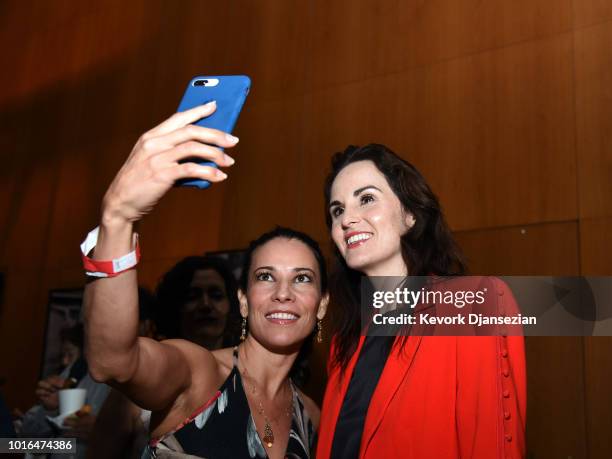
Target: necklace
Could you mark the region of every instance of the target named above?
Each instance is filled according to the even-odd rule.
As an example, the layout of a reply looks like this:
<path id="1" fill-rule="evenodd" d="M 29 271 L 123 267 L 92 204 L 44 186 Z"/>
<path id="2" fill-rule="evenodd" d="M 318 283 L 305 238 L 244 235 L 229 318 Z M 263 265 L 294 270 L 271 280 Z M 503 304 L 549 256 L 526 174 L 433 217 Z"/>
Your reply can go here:
<path id="1" fill-rule="evenodd" d="M 257 402 L 259 415 L 263 417 L 265 423 L 263 441 L 268 448 L 272 447 L 275 439 L 270 420 L 265 413 L 261 399 L 257 395 L 257 391 L 255 387 L 249 380 L 252 380 L 243 361 L 243 378 L 249 387 L 249 389 Z M 292 418 L 293 394 L 293 389 L 288 379 L 288 383 L 290 387 L 291 397 L 288 406 L 285 407 L 285 413 L 288 418 Z"/>

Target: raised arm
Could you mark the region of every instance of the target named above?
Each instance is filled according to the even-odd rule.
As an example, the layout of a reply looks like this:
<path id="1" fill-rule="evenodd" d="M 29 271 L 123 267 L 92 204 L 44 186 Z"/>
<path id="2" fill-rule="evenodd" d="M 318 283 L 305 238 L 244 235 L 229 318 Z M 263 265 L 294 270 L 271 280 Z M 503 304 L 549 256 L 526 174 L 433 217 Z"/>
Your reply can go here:
<path id="1" fill-rule="evenodd" d="M 190 385 L 194 364 L 217 368 L 211 354 L 196 346 L 180 340 L 172 340 L 161 343 L 138 336 L 137 270 L 133 269 L 113 277 L 97 279 L 86 287 L 85 300 L 86 349 L 90 372 L 95 380 L 112 384 L 141 406 L 155 411 L 168 409 Z M 196 126 L 192 123 L 213 113 L 216 107 L 213 102 L 174 115 L 141 137 L 107 191 L 102 204 L 100 226 L 97 244 L 91 257 L 97 260 L 110 260 L 118 258 L 133 250 L 134 224 L 150 211 L 178 179 L 195 178 L 216 182 L 224 180 L 227 176 L 218 169 L 190 162 L 180 163 L 182 159 L 196 157 L 215 162 L 221 166 L 230 166 L 234 161 L 218 148 L 210 146 L 231 147 L 237 143 L 237 139 L 220 131 Z"/>

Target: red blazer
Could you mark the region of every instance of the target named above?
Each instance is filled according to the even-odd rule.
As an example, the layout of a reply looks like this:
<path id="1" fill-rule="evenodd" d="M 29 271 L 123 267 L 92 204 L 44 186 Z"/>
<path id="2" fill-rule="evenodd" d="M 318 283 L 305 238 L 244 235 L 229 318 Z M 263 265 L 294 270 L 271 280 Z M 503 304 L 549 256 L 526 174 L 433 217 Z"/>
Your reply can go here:
<path id="1" fill-rule="evenodd" d="M 525 456 L 526 374 L 523 336 L 410 336 L 403 350 L 396 344 L 390 354 L 370 403 L 361 440 L 359 458 L 443 459 L 448 458 L 476 459 L 521 458 Z M 337 367 L 330 368 L 320 421 L 317 459 L 329 458 L 336 423 L 353 369 L 364 341 L 363 335 L 343 377 Z M 515 311 L 517 307 L 511 291 L 501 280 L 494 278 L 483 278 L 495 292 L 498 311 Z"/>

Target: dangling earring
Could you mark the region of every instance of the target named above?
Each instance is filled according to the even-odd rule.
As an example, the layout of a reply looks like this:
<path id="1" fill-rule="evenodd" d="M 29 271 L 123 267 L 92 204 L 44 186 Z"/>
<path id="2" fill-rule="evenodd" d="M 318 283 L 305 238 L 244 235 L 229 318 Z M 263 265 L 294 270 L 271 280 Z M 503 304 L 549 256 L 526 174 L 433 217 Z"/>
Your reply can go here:
<path id="1" fill-rule="evenodd" d="M 322 343 L 323 339 L 322 334 L 322 320 L 318 318 L 316 328 L 317 328 L 316 333 L 316 339 L 317 343 Z"/>
<path id="2" fill-rule="evenodd" d="M 241 341 L 245 341 L 247 334 L 247 319 L 244 317 L 243 316 L 242 323 L 242 329 L 240 339 Z"/>

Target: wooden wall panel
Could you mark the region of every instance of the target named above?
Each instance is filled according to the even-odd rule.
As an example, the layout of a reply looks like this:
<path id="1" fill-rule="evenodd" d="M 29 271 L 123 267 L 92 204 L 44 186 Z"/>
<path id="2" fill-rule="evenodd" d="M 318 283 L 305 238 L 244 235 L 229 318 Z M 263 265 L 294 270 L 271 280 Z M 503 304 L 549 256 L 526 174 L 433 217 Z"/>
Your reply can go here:
<path id="1" fill-rule="evenodd" d="M 3 127 L 0 131 L 0 160 L 3 166 L 0 171 L 0 264 L 4 265 L 6 261 L 6 252 L 14 223 L 14 215 L 20 208 L 23 196 L 22 191 L 28 175 L 28 143 L 26 139 L 30 138 L 27 125 L 20 124 L 21 120 L 17 121 L 17 117 L 7 117 L 0 113 L 0 123 Z"/>
<path id="2" fill-rule="evenodd" d="M 569 0 L 556 1 L 553 9 L 549 0 L 524 0 L 509 2 L 501 0 L 487 1 L 468 0 L 460 2 L 448 0 L 409 2 L 404 1 L 348 0 L 331 2 L 318 0 L 314 2 L 313 39 L 313 85 L 317 88 L 379 76 L 433 63 L 439 61 L 560 33 L 571 28 L 571 6 Z"/>
<path id="3" fill-rule="evenodd" d="M 233 58 L 227 47 L 227 30 L 231 8 L 226 2 L 217 2 L 190 0 L 186 2 L 164 2 L 160 13 L 163 20 L 159 33 L 152 42 L 153 47 L 150 61 L 140 68 L 143 79 L 150 79 L 150 90 L 144 97 L 149 97 L 153 103 L 153 113 L 156 124 L 175 112 L 188 82 L 195 76 L 205 74 L 226 74 L 228 62 Z"/>
<path id="4" fill-rule="evenodd" d="M 612 216 L 607 218 L 591 219 L 584 219 L 580 220 L 580 247 L 582 275 L 601 276 L 612 276 L 612 264 L 611 260 L 612 252 L 612 241 L 610 237 L 612 233 Z"/>
<path id="5" fill-rule="evenodd" d="M 395 148 L 399 129 L 397 115 L 401 102 L 397 97 L 399 80 L 390 76 L 383 78 L 350 84 L 315 92 L 307 99 L 305 147 L 299 174 L 307 180 L 307 191 L 301 204 L 305 218 L 303 222 L 304 229 L 319 241 L 327 241 L 329 237 L 325 222 L 325 214 L 323 194 L 324 181 L 330 169 L 330 159 L 335 152 L 342 151 L 350 144 L 361 145 L 374 142 L 386 143 Z"/>
<path id="6" fill-rule="evenodd" d="M 612 56 L 610 50 L 612 45 L 612 22 L 575 31 L 576 121 L 578 157 L 579 158 L 578 177 L 580 205 L 580 214 L 582 218 L 612 216 L 612 130 L 610 121 L 612 117 Z"/>
<path id="7" fill-rule="evenodd" d="M 584 389 L 585 381 L 582 337 L 527 337 L 526 342 L 527 374 L 528 381 L 527 418 L 527 457 L 538 459 L 577 458 L 588 458 L 585 411 L 584 402 L 585 393 Z"/>
<path id="8" fill-rule="evenodd" d="M 78 47 L 80 51 L 74 58 L 78 63 L 82 54 L 97 55 L 96 49 L 106 42 L 114 43 L 114 46 L 125 46 L 125 41 L 134 40 L 133 44 L 122 53 L 109 62 L 102 62 L 92 66 L 88 72 L 82 72 L 78 78 L 72 79 L 69 93 L 73 95 L 75 108 L 74 115 L 79 117 L 78 129 L 73 138 L 75 148 L 83 142 L 101 144 L 115 141 L 117 137 L 125 136 L 127 132 L 133 133 L 133 143 L 140 134 L 149 129 L 161 120 L 155 109 L 159 95 L 154 89 L 157 76 L 151 66 L 159 52 L 160 36 L 165 25 L 161 12 L 164 2 L 154 0 L 135 3 L 126 8 L 119 6 L 113 9 L 111 14 L 124 16 L 116 20 L 126 31 L 125 35 L 113 28 L 98 24 L 99 20 L 93 17 L 91 27 L 96 32 Z M 137 42 L 133 37 L 141 37 Z"/>
<path id="9" fill-rule="evenodd" d="M 142 235 L 143 260 L 151 260 L 167 258 L 177 258 L 219 249 L 220 224 L 223 207 L 223 196 L 226 185 L 222 184 L 211 189 L 203 190 L 182 188 L 170 190 L 154 210 L 141 223 L 139 231 Z"/>
<path id="10" fill-rule="evenodd" d="M 560 222 L 554 223 L 481 230 L 464 231 L 453 233 L 467 259 L 470 271 L 474 275 L 545 276 L 555 275 L 562 276 L 579 275 L 579 249 L 578 226 L 576 222 Z"/>
<path id="11" fill-rule="evenodd" d="M 253 86 L 249 104 L 301 95 L 310 89 L 310 54 L 313 24 L 312 19 L 313 3 L 308 0 L 277 1 L 273 0 L 241 0 L 230 5 L 231 14 L 229 22 L 224 27 L 222 34 L 223 42 L 222 47 L 227 54 L 229 74 L 246 74 L 252 76 Z"/>
<path id="12" fill-rule="evenodd" d="M 44 263 L 49 241 L 48 236 L 49 223 L 53 210 L 53 197 L 57 181 L 57 165 L 40 157 L 36 168 L 24 166 L 23 175 L 19 176 L 22 181 L 17 182 L 15 186 L 16 191 L 11 197 L 11 214 L 4 230 L 3 249 L 1 264 L 8 267 L 12 270 L 30 270 Z M 28 157 L 23 157 L 25 164 L 29 164 Z"/>
<path id="13" fill-rule="evenodd" d="M 6 174 L 3 174 L 0 184 L 0 251 L 2 264 L 6 261 L 4 258 L 4 251 L 6 247 L 7 230 L 9 222 L 12 218 L 12 208 L 16 201 L 14 198 L 17 192 L 17 188 L 18 184 L 16 178 L 10 177 L 9 174 L 11 173 L 15 174 L 17 172 L 12 168 L 7 167 Z"/>
<path id="14" fill-rule="evenodd" d="M 402 105 L 407 113 L 400 143 L 409 156 L 417 158 L 422 171 L 430 180 L 446 209 L 450 225 L 457 230 L 538 222 L 567 220 L 576 218 L 574 137 L 573 130 L 571 35 L 560 35 L 554 38 L 522 44 L 446 62 L 423 70 L 401 84 L 398 96 L 406 102 Z"/>
<path id="15" fill-rule="evenodd" d="M 307 147 L 309 157 L 304 173 L 319 183 L 328 167 L 330 154 L 350 143 L 382 142 L 389 145 L 420 169 L 441 199 L 452 227 L 456 230 L 539 222 L 568 220 L 577 218 L 575 187 L 576 175 L 574 144 L 572 82 L 572 41 L 570 35 L 562 35 L 555 38 L 519 45 L 445 62 L 429 67 L 386 77 L 372 79 L 314 92 Z"/>
<path id="16" fill-rule="evenodd" d="M 15 43 L 5 48 L 19 51 L 16 55 L 7 54 L 4 67 L 23 71 L 17 79 L 14 72 L 3 72 L 0 78 L 3 88 L 11 88 L 0 95 L 0 103 L 16 102 L 37 92 L 50 90 L 64 81 L 103 68 L 136 48 L 150 37 L 145 32 L 156 30 L 154 25 L 159 24 L 160 15 L 147 22 L 148 29 L 139 28 L 137 24 L 147 10 L 155 10 L 158 1 L 139 0 L 126 4 L 113 0 L 96 4 L 88 3 L 77 5 L 70 1 L 58 2 L 37 2 L 36 7 L 29 3 L 9 1 L 3 18 L 5 27 L 0 27 L 2 43 Z M 95 49 L 89 48 L 95 43 Z"/>
<path id="17" fill-rule="evenodd" d="M 612 361 L 609 356 L 612 348 L 612 337 L 605 337 L 589 337 L 584 339 L 586 392 L 587 434 L 589 455 L 590 459 L 604 459 L 609 457 L 612 449 L 612 438 L 609 434 L 609 427 L 612 423 L 612 391 L 610 391 L 610 382 L 612 378 Z"/>
<path id="18" fill-rule="evenodd" d="M 304 97 L 297 97 L 246 106 L 237 129 L 240 140 L 235 156 L 236 164 L 229 169 L 222 221 L 220 228 L 220 248 L 243 248 L 254 238 L 278 224 L 302 230 L 306 213 L 302 207 L 303 199 L 310 199 L 313 193 L 310 184 L 310 177 L 306 176 L 303 166 L 304 158 L 311 153 L 304 148 L 302 124 Z M 318 198 L 319 189 L 313 192 Z"/>
<path id="19" fill-rule="evenodd" d="M 62 268 L 54 268 L 45 270 L 43 274 L 43 282 L 44 280 L 43 288 L 48 288 L 40 293 L 47 296 L 50 289 L 72 289 L 83 288 L 87 280 L 82 268 L 82 266 L 74 266 L 76 267 Z"/>
<path id="20" fill-rule="evenodd" d="M 48 251 L 45 263 L 45 269 L 75 267 L 80 267 L 79 245 L 87 232 L 97 225 L 99 218 L 99 208 L 91 204 L 102 199 L 91 189 L 95 183 L 94 176 L 96 172 L 93 166 L 96 162 L 92 149 L 85 147 L 77 153 L 66 153 L 59 163 L 58 185 L 52 197 L 53 212 L 50 217 L 48 232 L 49 238 Z"/>
<path id="21" fill-rule="evenodd" d="M 151 6 L 164 0 L 136 0 L 127 5 L 121 0 L 104 0 L 94 3 L 75 3 L 71 0 L 57 0 L 53 2 L 31 2 L 27 5 L 18 0 L 7 0 L 2 3 L 2 15 L 0 21 L 0 26 L 4 29 L 10 29 L 11 26 L 16 27 L 25 25 L 29 22 L 35 24 L 37 28 L 64 28 L 72 26 L 77 22 L 88 19 L 93 16 L 100 16 L 106 12 L 112 14 L 123 10 L 127 15 L 132 11 L 147 6 Z"/>
<path id="22" fill-rule="evenodd" d="M 2 341 L 0 348 L 0 358 L 2 362 L 0 369 L 0 379 L 4 379 L 5 383 L 1 389 L 10 407 L 28 408 L 33 403 L 35 384 L 39 377 L 40 359 L 42 352 L 42 342 L 44 330 L 46 295 L 42 285 L 42 270 L 37 268 L 17 273 L 13 271 L 7 272 L 4 305 L 0 319 L 0 337 Z"/>
<path id="23" fill-rule="evenodd" d="M 49 234 L 50 241 L 46 264 L 46 269 L 80 268 L 81 262 L 78 247 L 87 233 L 99 223 L 102 198 L 113 178 L 130 152 L 134 139 L 128 134 L 125 138 L 107 139 L 107 143 L 101 145 L 83 144 L 75 150 L 66 149 L 58 162 L 59 168 L 58 185 L 53 200 L 53 214 L 50 221 Z"/>
<path id="24" fill-rule="evenodd" d="M 574 15 L 574 25 L 576 28 L 583 27 L 608 21 L 612 20 L 612 4 L 607 0 L 572 0 Z"/>
<path id="25" fill-rule="evenodd" d="M 165 272 L 166 272 L 182 259 L 182 257 L 178 258 L 155 259 L 148 261 L 144 261 L 139 265 L 138 272 L 138 284 L 153 291 L 154 291 L 159 281 Z M 195 252 L 188 255 L 201 255 L 201 253 L 195 253 Z"/>

